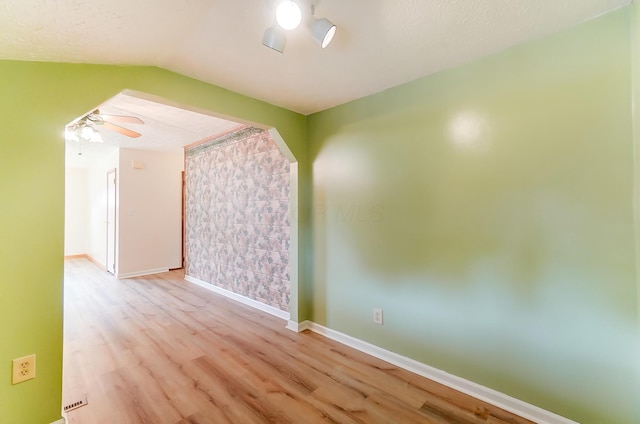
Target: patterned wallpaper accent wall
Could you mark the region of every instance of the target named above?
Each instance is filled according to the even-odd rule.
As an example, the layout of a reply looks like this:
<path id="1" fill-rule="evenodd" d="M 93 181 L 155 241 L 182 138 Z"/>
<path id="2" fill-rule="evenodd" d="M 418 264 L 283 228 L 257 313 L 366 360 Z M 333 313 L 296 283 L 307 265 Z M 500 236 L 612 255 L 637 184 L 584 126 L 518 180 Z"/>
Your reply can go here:
<path id="1" fill-rule="evenodd" d="M 290 231 L 289 200 L 290 192 L 289 163 L 267 131 L 254 128 L 247 128 L 186 150 L 185 155 L 185 217 L 186 273 L 192 277 L 285 311 L 289 311 L 290 283 L 289 259 Z"/>

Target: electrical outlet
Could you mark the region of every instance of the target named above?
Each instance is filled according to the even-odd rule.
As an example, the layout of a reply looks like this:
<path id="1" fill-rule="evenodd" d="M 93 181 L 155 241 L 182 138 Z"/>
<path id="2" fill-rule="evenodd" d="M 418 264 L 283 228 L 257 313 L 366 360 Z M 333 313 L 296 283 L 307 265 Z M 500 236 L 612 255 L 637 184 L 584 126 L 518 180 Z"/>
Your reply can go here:
<path id="1" fill-rule="evenodd" d="M 374 308 L 373 311 L 373 322 L 379 325 L 383 325 L 383 312 L 381 308 Z"/>
<path id="2" fill-rule="evenodd" d="M 30 355 L 15 359 L 13 361 L 12 384 L 16 384 L 28 380 L 35 378 L 36 374 L 36 354 Z"/>

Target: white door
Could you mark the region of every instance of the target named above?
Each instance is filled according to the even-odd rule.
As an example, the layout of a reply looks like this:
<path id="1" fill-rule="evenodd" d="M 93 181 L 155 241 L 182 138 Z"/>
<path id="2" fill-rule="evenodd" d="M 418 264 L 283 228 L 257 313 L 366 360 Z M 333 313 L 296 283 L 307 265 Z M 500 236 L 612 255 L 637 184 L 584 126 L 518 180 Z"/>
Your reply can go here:
<path id="1" fill-rule="evenodd" d="M 106 267 L 107 271 L 115 275 L 116 261 L 116 169 L 108 171 L 107 176 L 107 205 L 106 236 L 107 244 L 106 249 L 107 253 L 106 258 Z"/>

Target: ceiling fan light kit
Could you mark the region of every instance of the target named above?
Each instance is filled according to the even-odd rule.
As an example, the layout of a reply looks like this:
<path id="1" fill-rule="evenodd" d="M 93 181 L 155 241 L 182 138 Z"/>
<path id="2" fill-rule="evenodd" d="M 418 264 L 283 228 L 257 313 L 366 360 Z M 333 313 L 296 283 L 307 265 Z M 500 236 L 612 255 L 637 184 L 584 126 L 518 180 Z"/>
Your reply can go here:
<path id="1" fill-rule="evenodd" d="M 275 18 L 276 24 L 265 31 L 262 43 L 263 45 L 283 54 L 286 43 L 286 34 L 281 30 L 294 30 L 299 26 L 303 19 L 302 8 L 300 7 L 299 0 L 281 0 L 276 3 L 275 10 Z M 307 26 L 311 33 L 312 39 L 324 49 L 330 44 L 336 32 L 337 26 L 326 18 L 315 18 L 315 3 L 310 3 L 310 15 L 306 22 Z"/>
<path id="2" fill-rule="evenodd" d="M 102 136 L 101 136 L 100 132 L 91 126 L 87 125 L 86 125 L 81 128 L 80 135 L 81 138 L 90 142 L 103 142 Z"/>
<path id="3" fill-rule="evenodd" d="M 97 109 L 71 124 L 66 127 L 65 132 L 65 140 L 78 142 L 82 141 L 95 142 L 102 142 L 104 141 L 96 126 L 101 126 L 109 130 L 114 131 L 130 138 L 138 138 L 142 134 L 116 124 L 113 122 L 132 124 L 145 124 L 142 120 L 133 116 L 112 115 L 102 114 Z"/>
<path id="4" fill-rule="evenodd" d="M 103 140 L 100 132 L 91 125 L 81 120 L 75 124 L 70 126 L 65 129 L 65 140 L 70 141 L 78 142 L 83 141 L 100 143 L 104 141 Z"/>

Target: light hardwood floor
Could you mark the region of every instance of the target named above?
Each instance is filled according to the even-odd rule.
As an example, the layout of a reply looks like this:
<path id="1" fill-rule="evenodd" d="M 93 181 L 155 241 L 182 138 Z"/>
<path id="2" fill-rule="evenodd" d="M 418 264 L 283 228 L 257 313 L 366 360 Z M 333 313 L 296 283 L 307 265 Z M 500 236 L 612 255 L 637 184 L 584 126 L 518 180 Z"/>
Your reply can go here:
<path id="1" fill-rule="evenodd" d="M 63 400 L 65 405 L 87 396 L 89 404 L 68 413 L 68 424 L 148 424 L 355 423 L 505 423 L 518 424 L 531 422 L 310 332 L 298 334 L 285 329 L 285 322 L 185 282 L 180 271 L 133 279 L 117 280 L 85 259 L 65 260 L 65 328 Z"/>

